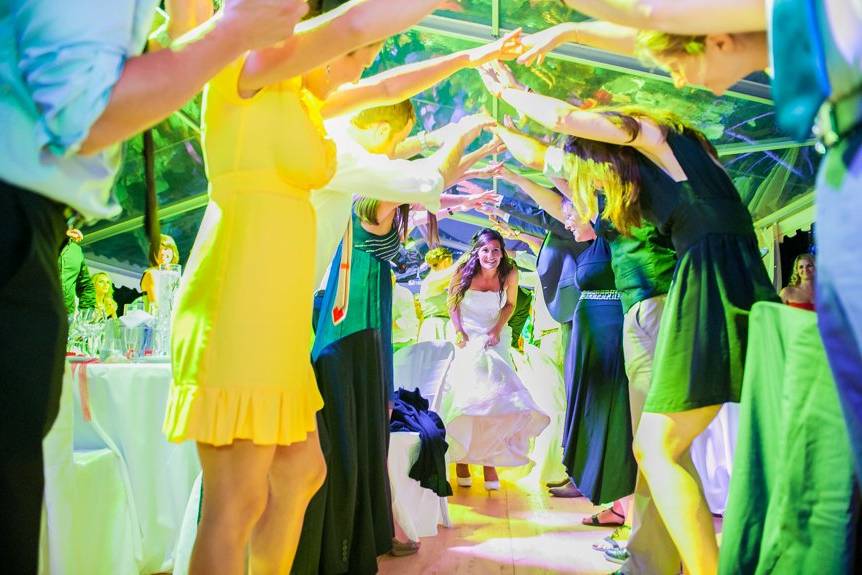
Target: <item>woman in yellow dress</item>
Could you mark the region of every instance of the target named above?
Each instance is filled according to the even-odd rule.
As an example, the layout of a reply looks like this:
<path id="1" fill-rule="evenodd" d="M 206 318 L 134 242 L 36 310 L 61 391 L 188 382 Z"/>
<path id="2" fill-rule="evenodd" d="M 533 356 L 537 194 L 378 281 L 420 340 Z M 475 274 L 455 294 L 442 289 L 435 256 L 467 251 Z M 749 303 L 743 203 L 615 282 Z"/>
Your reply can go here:
<path id="1" fill-rule="evenodd" d="M 302 75 L 354 50 L 370 45 L 417 22 L 439 4 L 439 0 L 410 0 L 393 12 L 389 0 L 354 0 L 339 8 L 302 24 L 291 39 L 275 47 L 248 53 L 212 79 L 205 92 L 203 142 L 211 198 L 182 280 L 172 335 L 173 383 L 163 430 L 171 441 L 196 440 L 203 470 L 204 496 L 202 514 L 191 562 L 191 573 L 243 573 L 246 547 L 250 542 L 249 567 L 252 573 L 289 573 L 305 507 L 323 480 L 325 469 L 316 430 L 316 413 L 322 406 L 309 358 L 314 265 L 315 217 L 308 192 L 325 184 L 335 170 L 334 146 L 326 137 L 319 111 L 321 103 L 304 85 Z M 257 302 L 267 302 L 263 313 Z"/>

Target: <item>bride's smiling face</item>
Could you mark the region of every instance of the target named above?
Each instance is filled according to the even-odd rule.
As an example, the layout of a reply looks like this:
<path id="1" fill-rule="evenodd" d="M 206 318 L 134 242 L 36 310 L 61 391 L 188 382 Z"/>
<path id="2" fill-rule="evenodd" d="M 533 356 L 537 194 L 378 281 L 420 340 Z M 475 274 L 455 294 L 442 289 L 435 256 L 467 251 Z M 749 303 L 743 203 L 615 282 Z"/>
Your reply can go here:
<path id="1" fill-rule="evenodd" d="M 478 257 L 481 268 L 485 270 L 495 270 L 499 265 L 502 258 L 502 250 L 498 240 L 492 240 L 479 248 L 478 253 Z"/>

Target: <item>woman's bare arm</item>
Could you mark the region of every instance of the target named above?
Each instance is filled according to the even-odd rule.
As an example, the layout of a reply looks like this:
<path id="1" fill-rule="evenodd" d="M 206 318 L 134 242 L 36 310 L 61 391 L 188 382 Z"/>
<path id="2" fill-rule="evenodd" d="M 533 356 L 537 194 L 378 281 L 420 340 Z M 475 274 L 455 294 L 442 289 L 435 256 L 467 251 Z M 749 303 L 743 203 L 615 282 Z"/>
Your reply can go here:
<path id="1" fill-rule="evenodd" d="M 520 30 L 516 30 L 495 42 L 446 55 L 402 66 L 380 73 L 356 83 L 344 85 L 328 96 L 322 110 L 324 117 L 333 117 L 372 107 L 395 104 L 416 95 L 444 80 L 460 70 L 479 66 L 494 60 L 512 60 L 521 53 Z"/>
<path id="2" fill-rule="evenodd" d="M 564 0 L 568 7 L 599 20 L 605 20 L 630 27 L 663 31 L 668 33 L 697 35 L 708 34 L 765 31 L 767 22 L 765 0 Z"/>
<path id="3" fill-rule="evenodd" d="M 396 10 L 390 0 L 352 0 L 347 3 L 327 13 L 310 19 L 297 26 L 294 36 L 280 45 L 253 52 L 248 55 L 239 82 L 239 90 L 244 93 L 257 91 L 266 86 L 299 76 L 351 51 L 383 40 L 412 26 L 435 9 L 440 4 L 440 0 L 407 0 L 399 3 Z"/>
<path id="4" fill-rule="evenodd" d="M 492 331 L 498 336 L 506 325 L 513 314 L 516 306 L 518 289 L 518 272 L 516 267 L 509 274 L 506 279 L 505 289 L 506 295 L 506 302 L 500 311 L 500 315 Z"/>

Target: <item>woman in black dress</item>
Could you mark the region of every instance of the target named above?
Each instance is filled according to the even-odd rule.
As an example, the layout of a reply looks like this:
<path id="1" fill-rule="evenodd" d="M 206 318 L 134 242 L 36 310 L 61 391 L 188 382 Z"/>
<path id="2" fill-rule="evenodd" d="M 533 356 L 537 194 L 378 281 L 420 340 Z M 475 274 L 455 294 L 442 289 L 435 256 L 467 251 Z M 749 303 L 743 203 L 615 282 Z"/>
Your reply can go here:
<path id="1" fill-rule="evenodd" d="M 623 234 L 646 218 L 671 237 L 679 258 L 662 319 L 652 383 L 635 440 L 635 453 L 663 520 L 689 572 L 696 575 L 716 572 L 718 555 L 712 519 L 697 476 L 690 464 L 689 446 L 717 414 L 723 402 L 739 401 L 746 344 L 748 311 L 757 300 L 778 300 L 761 261 L 750 215 L 705 137 L 666 112 L 622 108 L 585 111 L 561 100 L 527 92 L 502 64 L 482 72 L 488 90 L 550 130 L 576 137 L 567 157 L 574 203 L 582 217 L 591 218 L 598 214 L 596 187 L 601 188 L 607 200 L 602 215 Z"/>
<path id="2" fill-rule="evenodd" d="M 632 434 L 628 382 L 625 371 L 622 345 L 623 315 L 620 294 L 616 291 L 609 244 L 604 238 L 596 238 L 599 227 L 580 220 L 568 200 L 555 191 L 543 187 L 507 169 L 503 169 L 498 176 L 519 187 L 553 218 L 563 223 L 573 235 L 571 239 L 585 247 L 576 257 L 576 285 L 581 294 L 574 313 L 564 370 L 567 404 L 563 433 L 564 465 L 571 481 L 551 489 L 552 495 L 561 497 L 586 496 L 596 505 L 613 502 L 612 506 L 584 520 L 586 525 L 620 525 L 624 519 L 626 501 L 622 499 L 632 493 L 637 467 L 631 450 Z M 529 153 L 510 133 L 502 136 L 515 158 L 533 165 L 526 157 Z"/>

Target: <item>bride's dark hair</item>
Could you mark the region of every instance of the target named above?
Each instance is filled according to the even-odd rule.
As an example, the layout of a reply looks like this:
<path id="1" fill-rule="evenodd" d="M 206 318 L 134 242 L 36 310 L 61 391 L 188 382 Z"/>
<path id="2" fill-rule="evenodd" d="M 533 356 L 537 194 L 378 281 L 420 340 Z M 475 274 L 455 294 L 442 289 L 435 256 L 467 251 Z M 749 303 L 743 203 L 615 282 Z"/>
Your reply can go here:
<path id="1" fill-rule="evenodd" d="M 448 302 L 450 308 L 457 306 L 463 299 L 471 284 L 474 277 L 478 274 L 480 269 L 479 258 L 479 249 L 493 241 L 497 241 L 501 250 L 502 257 L 496 271 L 499 282 L 501 295 L 504 288 L 506 279 L 515 266 L 514 262 L 507 254 L 504 240 L 500 233 L 490 228 L 484 228 L 473 236 L 470 250 L 463 255 L 458 264 L 454 277 L 453 284 L 450 288 Z"/>

